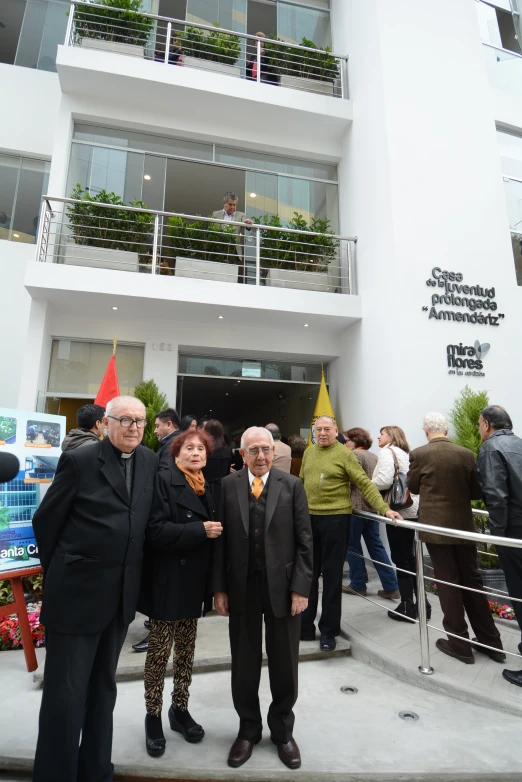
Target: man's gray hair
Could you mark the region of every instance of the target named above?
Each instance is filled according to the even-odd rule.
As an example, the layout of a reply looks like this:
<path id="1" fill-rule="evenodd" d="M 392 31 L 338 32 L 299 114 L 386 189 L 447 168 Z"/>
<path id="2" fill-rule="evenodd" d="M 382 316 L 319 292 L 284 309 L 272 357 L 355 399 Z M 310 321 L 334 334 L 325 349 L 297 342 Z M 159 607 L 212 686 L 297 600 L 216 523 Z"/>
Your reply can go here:
<path id="1" fill-rule="evenodd" d="M 274 445 L 273 437 L 270 431 L 264 427 L 253 426 L 245 430 L 241 438 L 240 446 L 242 450 L 246 450 L 245 443 L 246 439 L 252 435 L 256 435 L 257 436 L 263 433 L 268 435 L 271 445 Z"/>
<path id="2" fill-rule="evenodd" d="M 428 432 L 436 434 L 446 434 L 449 428 L 447 420 L 441 413 L 435 412 L 430 412 L 425 415 L 423 424 L 423 428 Z"/>
<path id="3" fill-rule="evenodd" d="M 113 415 L 123 406 L 138 403 L 142 406 L 144 417 L 146 410 L 145 405 L 137 398 L 133 396 L 127 395 L 123 395 L 114 398 L 107 403 L 105 415 L 108 416 Z"/>
<path id="4" fill-rule="evenodd" d="M 329 420 L 336 428 L 337 426 L 336 421 L 331 416 L 327 415 L 320 415 L 316 420 L 315 425 L 320 420 L 325 419 Z"/>
<path id="5" fill-rule="evenodd" d="M 276 424 L 270 423 L 268 424 L 267 424 L 265 428 L 272 434 L 274 440 L 281 440 L 281 433 L 279 428 Z"/>
<path id="6" fill-rule="evenodd" d="M 238 201 L 238 195 L 231 191 L 229 191 L 224 194 L 223 199 L 223 203 L 227 203 L 229 200 Z"/>

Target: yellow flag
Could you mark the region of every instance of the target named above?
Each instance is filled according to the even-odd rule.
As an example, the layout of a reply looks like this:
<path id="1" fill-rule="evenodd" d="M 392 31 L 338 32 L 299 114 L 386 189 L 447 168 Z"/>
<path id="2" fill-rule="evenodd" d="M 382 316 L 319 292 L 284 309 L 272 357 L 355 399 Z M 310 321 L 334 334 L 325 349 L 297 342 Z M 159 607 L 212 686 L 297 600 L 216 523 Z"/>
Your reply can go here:
<path id="1" fill-rule="evenodd" d="M 324 373 L 323 371 L 314 412 L 311 423 L 308 439 L 307 446 L 309 446 L 316 443 L 315 434 L 315 423 L 318 418 L 325 415 L 330 417 L 335 420 L 335 416 L 324 377 Z"/>

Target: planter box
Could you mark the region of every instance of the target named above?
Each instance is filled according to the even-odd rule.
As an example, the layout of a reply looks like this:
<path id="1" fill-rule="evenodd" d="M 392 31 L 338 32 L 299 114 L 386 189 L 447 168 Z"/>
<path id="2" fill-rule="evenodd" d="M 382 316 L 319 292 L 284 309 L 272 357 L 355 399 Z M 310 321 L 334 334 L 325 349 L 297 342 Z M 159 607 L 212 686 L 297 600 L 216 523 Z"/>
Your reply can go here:
<path id="1" fill-rule="evenodd" d="M 280 80 L 280 85 L 286 87 L 333 96 L 334 92 L 333 82 L 301 77 L 285 75 L 281 75 Z"/>
<path id="2" fill-rule="evenodd" d="M 204 59 L 184 55 L 182 61 L 184 65 L 182 66 L 207 70 L 238 77 L 240 76 L 240 70 L 239 66 L 226 64 Z"/>
<path id="3" fill-rule="evenodd" d="M 478 568 L 483 581 L 485 589 L 493 588 L 505 591 L 507 593 L 504 571 L 498 568 L 490 569 L 486 569 Z M 499 603 L 511 605 L 508 596 L 490 594 L 487 596 L 488 600 Z"/>
<path id="4" fill-rule="evenodd" d="M 304 290 L 311 290 L 327 292 L 331 290 L 328 280 L 328 274 L 326 273 L 300 271 L 280 269 L 269 269 L 265 284 L 270 287 L 277 287 Z"/>
<path id="5" fill-rule="evenodd" d="M 214 262 L 176 257 L 175 276 L 196 279 L 205 279 L 215 281 L 232 282 L 237 284 L 238 278 L 239 265 L 219 262 Z"/>
<path id="6" fill-rule="evenodd" d="M 120 270 L 125 271 L 138 272 L 139 268 L 139 258 L 137 253 L 69 243 L 63 246 L 63 263 L 69 265 L 74 265 L 87 267 Z"/>
<path id="7" fill-rule="evenodd" d="M 144 59 L 144 46 L 122 43 L 124 42 L 110 41 L 84 37 L 80 44 L 82 48 L 88 48 L 128 55 Z"/>

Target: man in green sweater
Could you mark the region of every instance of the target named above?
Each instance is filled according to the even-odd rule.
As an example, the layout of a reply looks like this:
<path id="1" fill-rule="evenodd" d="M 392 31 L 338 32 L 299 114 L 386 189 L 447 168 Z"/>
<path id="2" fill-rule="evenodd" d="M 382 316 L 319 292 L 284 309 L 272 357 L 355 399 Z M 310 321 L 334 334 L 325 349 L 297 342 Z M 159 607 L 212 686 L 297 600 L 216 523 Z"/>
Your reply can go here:
<path id="1" fill-rule="evenodd" d="M 315 640 L 315 622 L 318 604 L 318 584 L 321 573 L 323 577 L 322 612 L 318 625 L 320 633 L 320 648 L 324 651 L 333 651 L 336 646 L 336 638 L 340 633 L 342 593 L 342 575 L 346 551 L 346 544 L 352 510 L 351 499 L 351 484 L 353 483 L 376 512 L 392 519 L 401 519 L 400 514 L 391 510 L 359 464 L 353 453 L 336 439 L 338 430 L 334 420 L 328 416 L 321 416 L 315 422 L 315 435 L 317 443 L 307 448 L 304 454 L 300 475 L 303 481 L 310 511 L 313 535 L 313 576 L 308 608 L 302 613 L 301 640 Z"/>

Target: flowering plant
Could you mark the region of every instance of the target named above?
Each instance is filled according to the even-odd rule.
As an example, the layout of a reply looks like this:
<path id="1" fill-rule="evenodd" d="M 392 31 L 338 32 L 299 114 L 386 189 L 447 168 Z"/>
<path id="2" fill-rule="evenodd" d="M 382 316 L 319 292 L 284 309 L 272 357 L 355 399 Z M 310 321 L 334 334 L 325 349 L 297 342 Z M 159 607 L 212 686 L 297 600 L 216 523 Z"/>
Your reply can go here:
<path id="1" fill-rule="evenodd" d="M 11 615 L 0 620 L 0 651 L 5 650 L 19 649 L 23 647 L 20 629 L 17 615 Z M 28 614 L 34 646 L 39 647 L 44 646 L 45 642 L 45 632 L 43 627 L 40 623 L 40 610 Z"/>
<path id="2" fill-rule="evenodd" d="M 503 605 L 492 601 L 489 601 L 488 600 L 491 612 L 501 618 L 509 620 L 514 620 L 515 616 L 513 608 L 512 608 L 506 604 Z"/>

